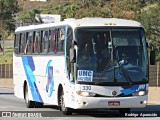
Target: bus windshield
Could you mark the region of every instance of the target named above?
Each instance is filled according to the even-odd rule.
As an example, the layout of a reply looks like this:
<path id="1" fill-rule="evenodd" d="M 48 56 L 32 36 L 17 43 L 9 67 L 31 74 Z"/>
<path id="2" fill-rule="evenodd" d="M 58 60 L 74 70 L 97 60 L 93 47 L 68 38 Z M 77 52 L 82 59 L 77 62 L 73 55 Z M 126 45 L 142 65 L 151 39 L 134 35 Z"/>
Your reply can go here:
<path id="1" fill-rule="evenodd" d="M 77 45 L 77 69 L 78 67 L 77 74 L 77 80 L 78 82 L 91 83 L 89 84 L 95 83 L 108 84 L 113 85 L 122 84 L 147 83 L 148 81 L 148 59 L 146 45 L 145 34 L 143 28 L 115 28 L 111 27 L 113 28 L 79 28 L 75 30 Z"/>

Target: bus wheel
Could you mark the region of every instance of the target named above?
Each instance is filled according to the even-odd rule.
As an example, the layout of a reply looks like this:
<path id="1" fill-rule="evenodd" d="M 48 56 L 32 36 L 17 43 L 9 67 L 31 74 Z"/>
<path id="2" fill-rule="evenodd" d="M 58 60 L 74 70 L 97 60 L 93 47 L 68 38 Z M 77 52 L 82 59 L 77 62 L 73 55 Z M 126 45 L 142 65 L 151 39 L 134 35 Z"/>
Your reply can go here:
<path id="1" fill-rule="evenodd" d="M 119 109 L 119 114 L 120 112 L 121 116 L 125 116 L 125 114 L 129 114 L 130 112 L 130 108 L 121 108 L 123 109 Z"/>
<path id="2" fill-rule="evenodd" d="M 59 102 L 60 112 L 61 110 L 63 114 L 66 115 L 71 115 L 72 113 L 71 109 L 66 107 L 65 108 L 64 95 L 63 89 L 60 95 L 60 99 Z"/>
<path id="3" fill-rule="evenodd" d="M 34 101 L 30 101 L 29 99 L 28 90 L 28 85 L 26 85 L 25 90 L 25 98 L 24 96 L 25 100 L 25 101 L 27 108 L 34 108 L 35 106 L 35 102 Z"/>

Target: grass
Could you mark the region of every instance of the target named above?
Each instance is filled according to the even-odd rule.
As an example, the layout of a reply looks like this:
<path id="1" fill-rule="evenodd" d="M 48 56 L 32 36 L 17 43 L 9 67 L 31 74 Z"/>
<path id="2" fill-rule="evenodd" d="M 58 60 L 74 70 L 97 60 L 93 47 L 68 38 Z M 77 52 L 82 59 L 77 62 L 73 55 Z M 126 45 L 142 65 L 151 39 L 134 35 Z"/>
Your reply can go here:
<path id="1" fill-rule="evenodd" d="M 4 52 L 0 52 L 0 64 L 12 64 L 13 62 L 13 46 L 4 46 Z"/>

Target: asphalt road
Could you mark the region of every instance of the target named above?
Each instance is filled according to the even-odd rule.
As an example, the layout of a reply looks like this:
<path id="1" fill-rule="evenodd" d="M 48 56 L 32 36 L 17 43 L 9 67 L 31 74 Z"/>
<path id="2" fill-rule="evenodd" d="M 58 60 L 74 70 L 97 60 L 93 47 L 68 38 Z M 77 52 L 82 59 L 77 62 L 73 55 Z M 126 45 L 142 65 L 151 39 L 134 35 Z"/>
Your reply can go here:
<path id="1" fill-rule="evenodd" d="M 137 119 L 135 118 L 138 114 L 138 119 L 142 119 L 142 120 L 146 119 L 150 119 L 159 120 L 160 118 L 160 105 L 149 104 L 146 108 L 142 109 L 132 109 L 131 113 L 127 115 L 129 116 L 127 117 L 121 117 L 118 112 L 119 111 L 103 110 L 94 110 L 82 112 L 83 111 L 77 111 L 70 116 L 65 116 L 61 114 L 56 106 L 46 105 L 45 104 L 43 108 L 26 108 L 25 103 L 23 99 L 20 99 L 14 96 L 13 89 L 11 88 L 0 88 L 0 120 L 15 120 L 13 119 L 20 120 L 24 119 L 31 120 L 54 120 L 67 120 L 65 119 L 74 120 L 80 120 L 84 119 L 91 120 L 99 119 L 106 120 L 106 119 L 111 120 L 117 119 L 119 120 L 128 119 Z M 150 115 L 146 117 L 141 117 L 146 115 Z"/>

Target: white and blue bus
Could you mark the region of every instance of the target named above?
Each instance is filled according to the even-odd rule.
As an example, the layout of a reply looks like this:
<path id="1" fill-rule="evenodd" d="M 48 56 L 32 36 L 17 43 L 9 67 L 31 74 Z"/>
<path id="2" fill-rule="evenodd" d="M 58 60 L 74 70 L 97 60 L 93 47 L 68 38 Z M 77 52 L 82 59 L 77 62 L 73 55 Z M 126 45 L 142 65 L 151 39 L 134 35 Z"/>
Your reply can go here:
<path id="1" fill-rule="evenodd" d="M 147 105 L 149 80 L 149 64 L 148 53 L 144 29 L 140 23 L 136 21 L 112 18 L 84 18 L 80 19 L 70 19 L 57 23 L 53 23 L 37 25 L 23 26 L 16 29 L 15 32 L 14 51 L 13 58 L 13 68 L 14 90 L 15 96 L 24 99 L 27 107 L 29 108 L 34 107 L 41 107 L 45 104 L 57 105 L 64 114 L 71 114 L 76 109 L 96 109 L 101 108 L 118 109 L 120 113 L 130 112 L 130 108 L 143 108 Z M 151 51 L 151 63 L 154 63 L 154 52 Z"/>

